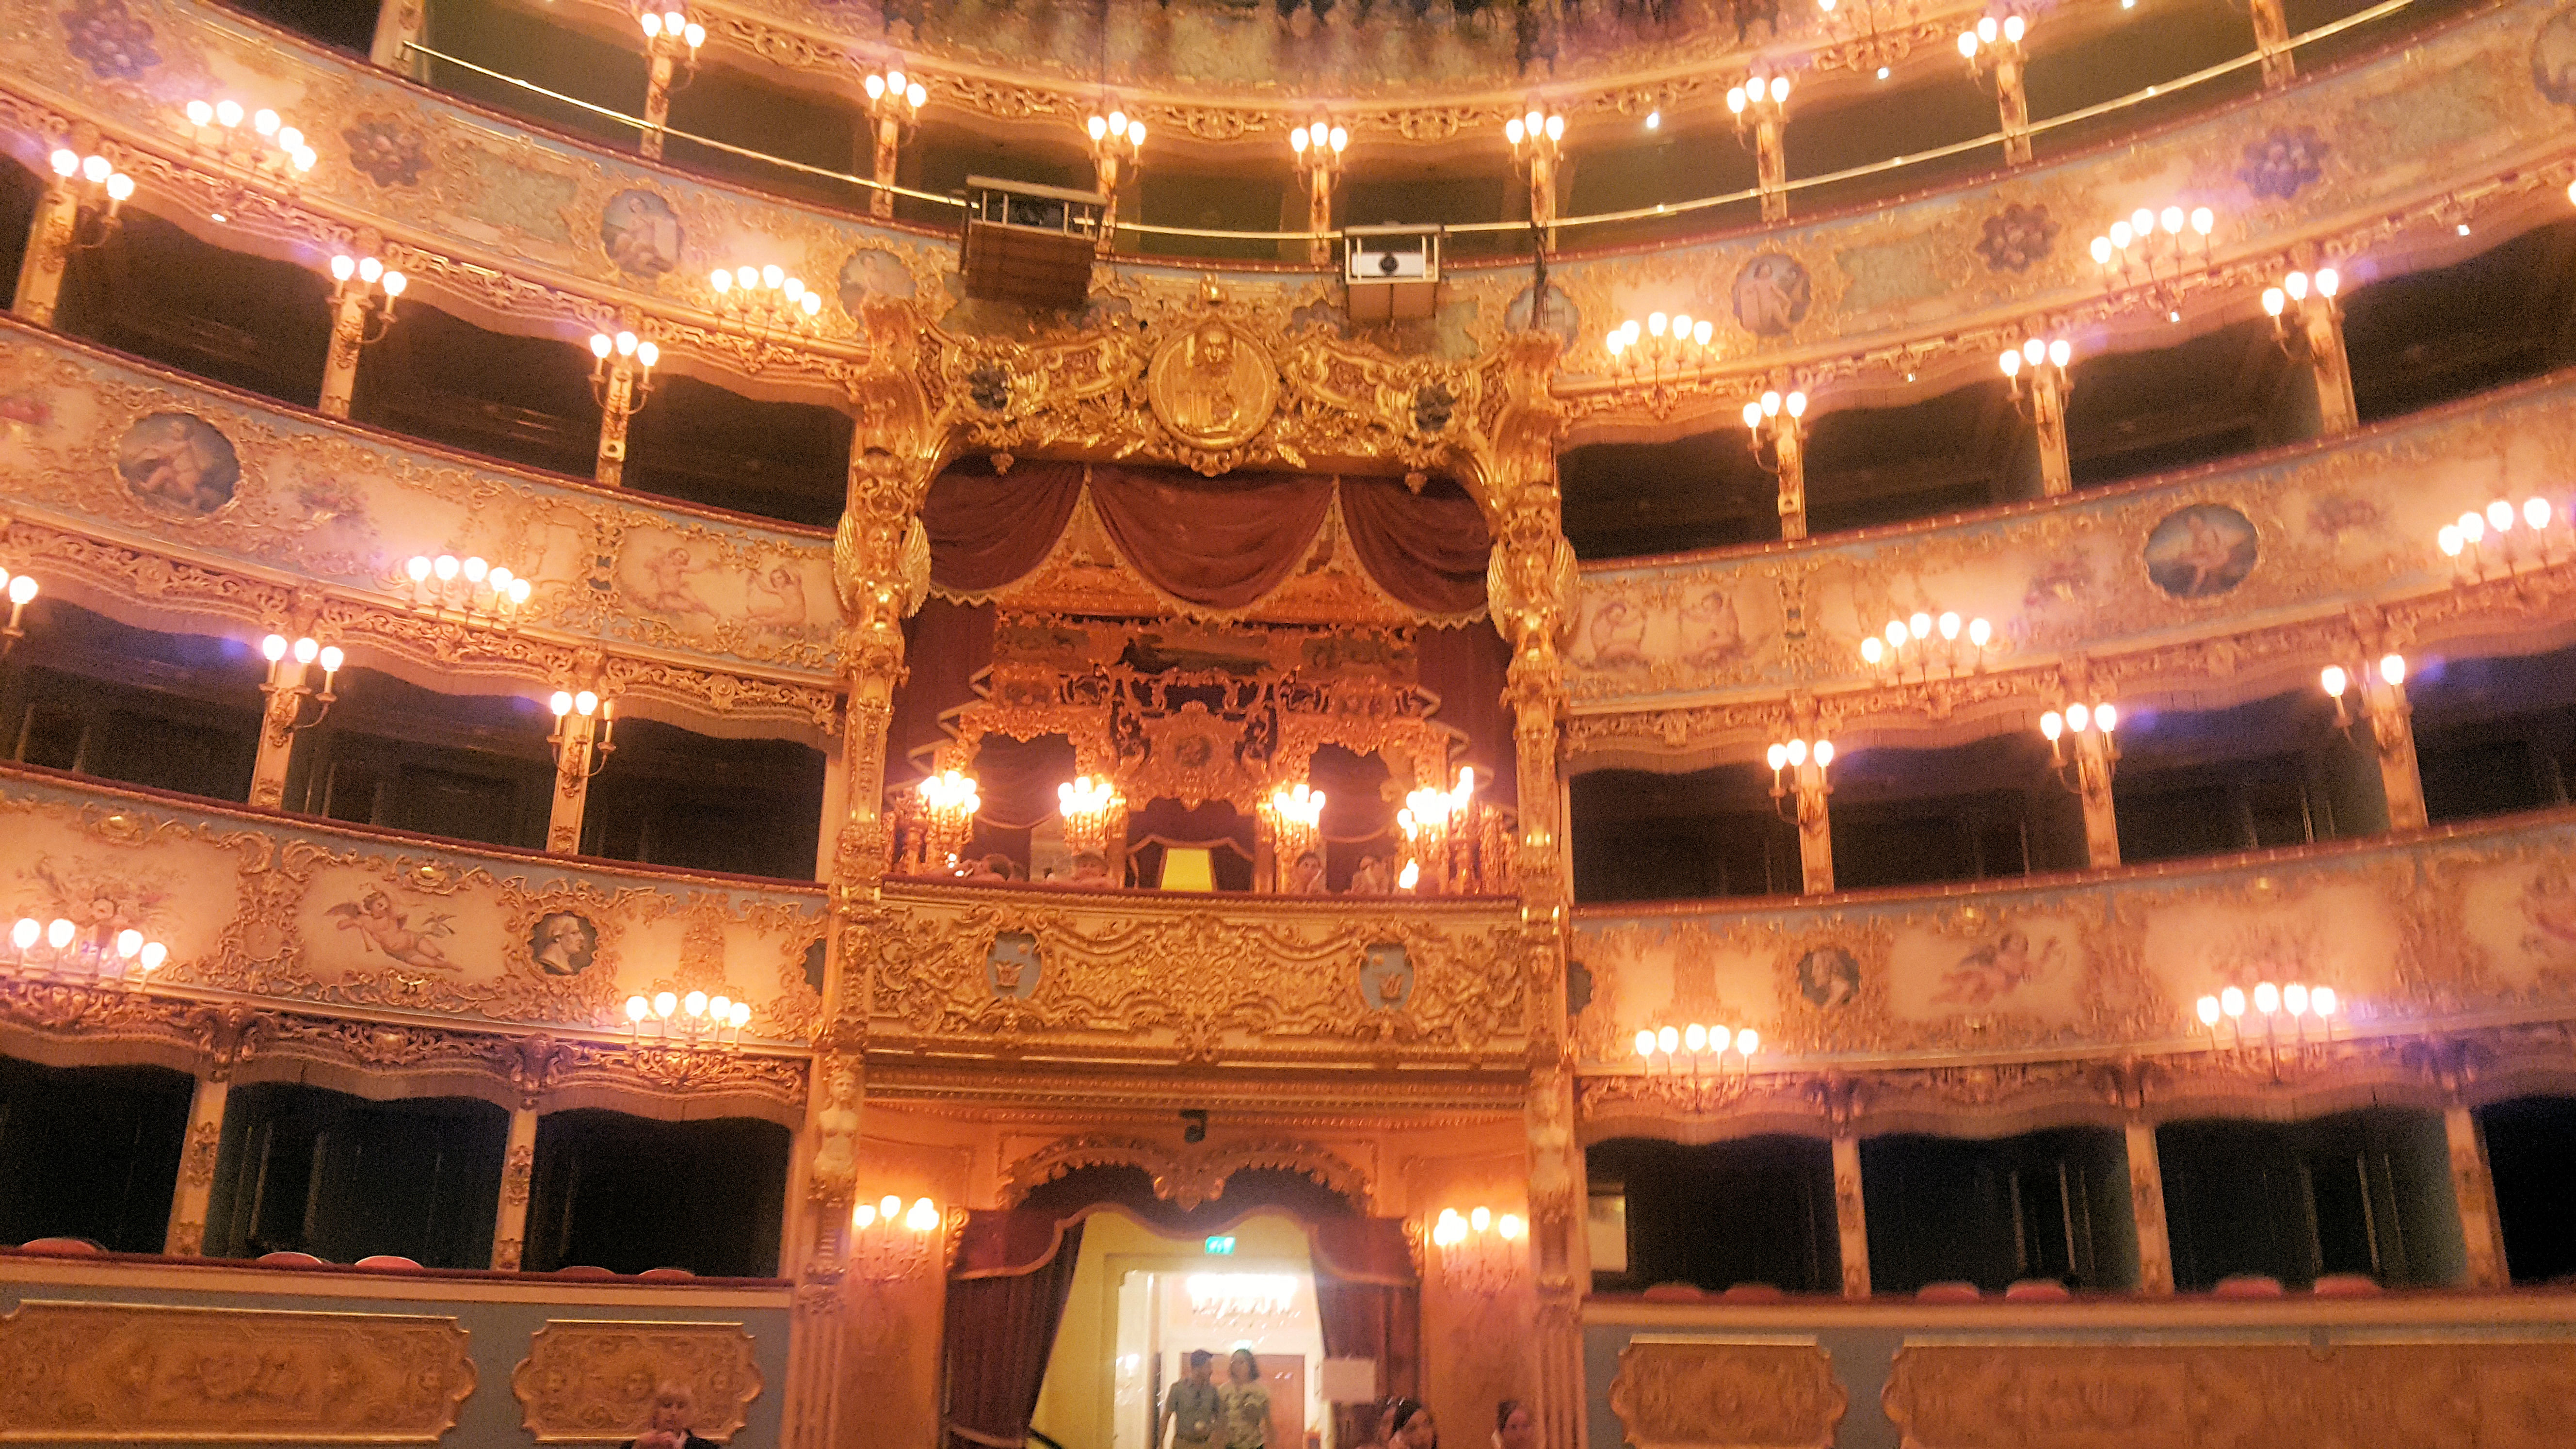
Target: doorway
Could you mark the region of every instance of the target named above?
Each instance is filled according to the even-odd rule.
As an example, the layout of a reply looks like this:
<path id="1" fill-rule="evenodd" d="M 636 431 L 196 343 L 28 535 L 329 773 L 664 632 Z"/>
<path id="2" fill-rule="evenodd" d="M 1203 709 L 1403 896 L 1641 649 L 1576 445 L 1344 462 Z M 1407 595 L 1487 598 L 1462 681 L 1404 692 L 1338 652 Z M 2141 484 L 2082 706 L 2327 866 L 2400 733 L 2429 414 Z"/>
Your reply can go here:
<path id="1" fill-rule="evenodd" d="M 1161 1233 L 1113 1210 L 1088 1217 L 1073 1281 L 1032 1426 L 1068 1449 L 1158 1449 L 1159 1405 L 1187 1371 L 1193 1350 L 1213 1355 L 1212 1376 L 1220 1384 L 1235 1349 L 1251 1350 L 1271 1400 L 1267 1449 L 1320 1449 L 1330 1414 L 1318 1395 L 1323 1348 L 1307 1235 L 1285 1214 L 1256 1213 L 1212 1237 Z"/>

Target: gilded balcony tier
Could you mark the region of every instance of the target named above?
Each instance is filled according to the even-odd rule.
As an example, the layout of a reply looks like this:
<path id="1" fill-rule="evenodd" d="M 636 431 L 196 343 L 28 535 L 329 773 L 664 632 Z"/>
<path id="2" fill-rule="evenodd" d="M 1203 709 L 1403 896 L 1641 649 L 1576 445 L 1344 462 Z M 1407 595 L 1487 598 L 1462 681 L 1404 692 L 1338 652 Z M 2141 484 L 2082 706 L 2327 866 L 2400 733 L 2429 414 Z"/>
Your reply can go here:
<path id="1" fill-rule="evenodd" d="M 1982 373 L 2002 335 L 2044 313 L 2100 338 L 2166 324 L 2134 297 L 2109 300 L 2081 241 L 2138 205 L 2188 199 L 2221 212 L 2211 272 L 2185 286 L 2175 309 L 2192 318 L 2251 309 L 2256 274 L 2302 245 L 2368 259 L 2382 272 L 2445 260 L 2462 246 L 2456 227 L 2506 235 L 2563 204 L 2564 84 L 2550 63 L 2569 20 L 2540 0 L 2485 11 L 2408 48 L 2101 154 L 2087 155 L 1853 217 L 1636 253 L 1570 258 L 1552 267 L 1549 299 L 1534 312 L 1530 278 L 1516 263 L 1453 268 L 1440 314 L 1427 324 L 1358 333 L 1326 280 L 1267 267 L 1115 263 L 1099 270 L 1089 308 L 1069 324 L 948 302 L 955 241 L 764 198 L 515 126 L 182 0 L 117 5 L 137 43 L 102 50 L 89 23 L 22 1 L 9 25 L 23 39 L 6 82 L 19 154 L 38 157 L 77 124 L 93 123 L 138 182 L 137 204 L 237 246 L 311 259 L 316 244 L 379 236 L 425 298 L 458 313 L 524 333 L 585 332 L 612 314 L 653 326 L 671 366 L 745 378 L 766 395 L 842 396 L 886 343 L 861 317 L 877 304 L 932 323 L 943 376 L 1002 360 L 1033 320 L 1073 350 L 1096 349 L 1118 323 L 1190 300 L 1212 271 L 1246 314 L 1352 336 L 1355 350 L 1452 368 L 1495 355 L 1505 331 L 1536 326 L 1564 338 L 1576 437 L 1642 436 L 1733 412 L 1751 375 L 1791 368 L 1814 389 Z M 291 110 L 327 153 L 293 200 L 242 201 L 238 184 L 191 170 L 182 103 L 213 75 L 258 77 L 247 98 Z M 720 320 L 708 272 L 752 258 L 816 279 L 828 301 L 811 347 L 777 355 Z M 1720 322 L 1711 370 L 1647 387 L 1613 377 L 1601 340 L 1631 312 L 1682 309 Z M 1013 421 L 1011 394 L 958 385 L 953 422 L 963 434 Z M 234 201 L 221 231 L 202 218 Z"/>
<path id="2" fill-rule="evenodd" d="M 1868 1131 L 2009 1130 L 2012 1123 L 2181 1115 L 2219 1103 L 2280 1115 L 2411 1098 L 2438 1105 L 2462 1092 L 2482 1099 L 2566 1088 L 2576 947 L 2575 814 L 2562 810 L 2353 843 L 1973 887 L 1859 893 L 1801 901 L 1578 910 L 1570 955 L 1590 982 L 1589 1003 L 1575 1017 L 1582 1129 L 1588 1140 L 1639 1132 L 1691 1136 L 1864 1122 Z M 1733 1057 L 1694 1072 L 1688 1057 L 1639 1059 L 1636 1032 L 1695 1022 L 1758 1029 L 1762 1044 L 1749 1072 Z M 2206 1026 L 2195 1013 L 2199 998 L 2266 982 L 2325 984 L 2340 998 L 2334 1017 L 2248 1014 Z"/>

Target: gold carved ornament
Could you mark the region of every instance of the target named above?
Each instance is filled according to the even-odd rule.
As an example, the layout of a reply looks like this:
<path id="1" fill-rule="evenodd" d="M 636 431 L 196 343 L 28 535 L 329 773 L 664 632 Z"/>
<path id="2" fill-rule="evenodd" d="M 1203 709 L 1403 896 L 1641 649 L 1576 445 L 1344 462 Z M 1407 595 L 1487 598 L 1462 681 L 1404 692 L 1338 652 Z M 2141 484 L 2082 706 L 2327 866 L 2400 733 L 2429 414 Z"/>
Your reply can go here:
<path id="1" fill-rule="evenodd" d="M 435 1444 L 454 1427 L 461 1404 L 475 1389 L 477 1374 L 467 1350 L 468 1334 L 452 1317 L 234 1309 L 28 1299 L 0 1323 L 0 1442 L 65 1443 Z"/>
<path id="2" fill-rule="evenodd" d="M 747 1421 L 749 1404 L 764 1390 L 752 1336 L 740 1322 L 666 1322 L 551 1320 L 531 1336 L 528 1355 L 512 1372 L 511 1388 L 522 1409 L 524 1429 L 539 1443 L 611 1443 L 631 1439 L 649 1427 L 655 1392 L 660 1383 L 677 1382 L 691 1389 L 698 1415 L 692 1433 L 721 1442 L 735 1438 Z"/>
<path id="3" fill-rule="evenodd" d="M 1154 1194 L 1188 1211 L 1222 1196 L 1228 1178 L 1247 1169 L 1279 1169 L 1296 1172 L 1349 1200 L 1362 1214 L 1370 1211 L 1373 1198 L 1367 1171 L 1328 1148 L 1312 1143 L 1280 1140 L 1240 1141 L 1175 1149 L 1143 1139 L 1103 1135 L 1080 1135 L 1053 1142 L 1013 1163 L 1004 1174 L 1002 1199 L 1016 1205 L 1039 1186 L 1083 1167 L 1106 1165 L 1139 1167 L 1151 1176 Z"/>
<path id="4" fill-rule="evenodd" d="M 1622 1350 L 1618 1372 L 1609 1387 L 1609 1403 L 1633 1449 L 1833 1449 L 1849 1397 L 1834 1374 L 1830 1355 L 1812 1340 L 1666 1342 L 1638 1339 Z"/>

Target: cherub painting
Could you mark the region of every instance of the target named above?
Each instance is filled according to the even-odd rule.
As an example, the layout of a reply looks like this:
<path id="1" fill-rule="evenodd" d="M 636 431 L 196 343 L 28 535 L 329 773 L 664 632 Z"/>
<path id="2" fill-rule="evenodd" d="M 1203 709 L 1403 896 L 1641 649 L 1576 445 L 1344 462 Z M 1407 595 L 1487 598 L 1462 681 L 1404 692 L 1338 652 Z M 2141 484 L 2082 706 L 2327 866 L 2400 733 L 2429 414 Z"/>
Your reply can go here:
<path id="1" fill-rule="evenodd" d="M 620 588 L 635 605 L 649 612 L 677 620 L 714 612 L 697 593 L 693 581 L 710 566 L 694 558 L 688 547 L 675 545 L 655 551 L 645 548 L 629 556 L 621 571 Z"/>
<path id="2" fill-rule="evenodd" d="M 1610 597 L 1596 610 L 1588 626 L 1594 666 L 1603 668 L 1642 667 L 1646 662 L 1642 647 L 1648 620 L 1644 612 L 1623 598 Z"/>
<path id="3" fill-rule="evenodd" d="M 441 912 L 422 912 L 416 925 L 411 914 L 397 911 L 384 891 L 370 889 L 361 900 L 330 906 L 325 913 L 337 918 L 337 928 L 356 932 L 367 951 L 380 952 L 400 964 L 424 970 L 454 970 L 457 966 L 446 958 L 439 940 L 453 935 L 452 915 Z"/>
<path id="4" fill-rule="evenodd" d="M 1714 670 L 1734 661 L 1743 652 L 1744 638 L 1736 606 L 1721 588 L 1709 588 L 1679 610 L 1682 661 L 1695 669 Z"/>
<path id="5" fill-rule="evenodd" d="M 1932 1004 L 1979 1008 L 1989 1006 L 2026 985 L 2042 980 L 2061 960 L 2063 943 L 2053 937 L 2035 951 L 2025 930 L 2009 926 L 1959 959 L 1958 963 L 1942 974 L 1942 988 L 1930 998 Z"/>
<path id="6" fill-rule="evenodd" d="M 792 567 L 780 562 L 762 570 L 756 569 L 747 575 L 746 618 L 755 625 L 778 630 L 799 629 L 809 621 L 802 579 Z"/>

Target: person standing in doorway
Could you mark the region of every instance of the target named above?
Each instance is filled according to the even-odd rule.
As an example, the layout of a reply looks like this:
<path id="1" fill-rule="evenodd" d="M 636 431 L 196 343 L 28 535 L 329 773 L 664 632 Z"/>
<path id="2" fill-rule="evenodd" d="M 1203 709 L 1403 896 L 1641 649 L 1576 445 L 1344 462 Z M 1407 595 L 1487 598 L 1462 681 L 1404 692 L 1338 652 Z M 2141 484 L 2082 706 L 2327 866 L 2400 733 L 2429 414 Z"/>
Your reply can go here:
<path id="1" fill-rule="evenodd" d="M 1173 1385 L 1166 1398 L 1162 1430 L 1157 1435 L 1157 1444 L 1163 1444 L 1167 1433 L 1169 1449 L 1224 1449 L 1222 1441 L 1223 1416 L 1220 1393 L 1211 1380 L 1213 1355 L 1205 1350 L 1193 1350 L 1188 1357 L 1187 1377 Z"/>
<path id="2" fill-rule="evenodd" d="M 1525 1402 L 1517 1399 L 1504 1399 L 1497 1405 L 1497 1425 L 1493 1440 L 1495 1449 L 1537 1449 L 1537 1432 L 1534 1414 Z"/>
<path id="3" fill-rule="evenodd" d="M 1250 1348 L 1237 1348 L 1230 1357 L 1226 1383 L 1220 1388 L 1224 1425 L 1224 1449 L 1268 1449 L 1271 1405 L 1269 1391 L 1262 1381 L 1257 1359 Z"/>

